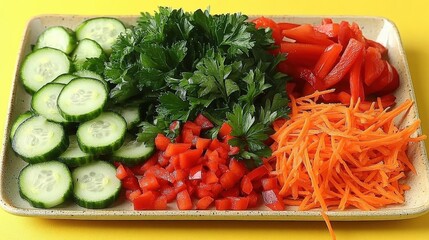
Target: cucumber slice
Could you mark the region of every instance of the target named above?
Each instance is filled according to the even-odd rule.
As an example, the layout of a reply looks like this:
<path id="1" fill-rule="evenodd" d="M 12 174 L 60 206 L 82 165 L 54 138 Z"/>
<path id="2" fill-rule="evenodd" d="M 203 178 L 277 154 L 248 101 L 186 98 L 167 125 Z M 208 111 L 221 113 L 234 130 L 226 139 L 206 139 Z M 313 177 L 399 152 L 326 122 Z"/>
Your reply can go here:
<path id="1" fill-rule="evenodd" d="M 69 138 L 69 146 L 66 151 L 61 154 L 58 158 L 58 161 L 65 163 L 68 166 L 72 168 L 84 165 L 88 163 L 93 161 L 95 158 L 95 156 L 84 152 L 80 149 L 78 144 L 76 135 L 70 135 Z"/>
<path id="2" fill-rule="evenodd" d="M 31 94 L 38 91 L 41 87 L 50 82 L 60 75 L 69 72 L 71 67 L 71 63 L 67 55 L 63 52 L 59 50 L 51 48 L 41 48 L 29 54 L 25 59 L 22 65 L 20 70 L 21 78 L 23 84 L 26 90 Z"/>
<path id="3" fill-rule="evenodd" d="M 54 159 L 67 149 L 69 144 L 67 136 L 65 134 L 63 126 L 60 124 L 48 121 L 45 117 L 36 115 L 26 120 L 18 127 L 12 140 L 12 148 L 21 158 L 29 163 L 35 163 L 42 162 Z"/>
<path id="4" fill-rule="evenodd" d="M 103 154 L 110 153 L 120 148 L 124 142 L 126 130 L 126 123 L 124 119 L 119 114 L 112 112 L 103 112 L 96 118 L 83 123 L 78 127 L 77 134 L 78 142 L 81 149 L 85 152 L 95 154 Z"/>
<path id="5" fill-rule="evenodd" d="M 57 102 L 61 114 L 67 121 L 77 122 L 86 121 L 95 118 L 102 112 L 108 97 L 108 93 L 103 83 L 98 80 L 90 78 L 76 78 L 64 87 L 59 96 Z"/>
<path id="6" fill-rule="evenodd" d="M 101 57 L 104 53 L 103 49 L 96 41 L 89 39 L 82 39 L 78 44 L 75 50 L 71 56 L 73 62 L 76 69 L 79 70 L 83 69 L 83 65 L 86 60 L 90 58 L 97 58 Z"/>
<path id="7" fill-rule="evenodd" d="M 112 164 L 102 161 L 96 161 L 91 163 L 81 166 L 73 170 L 72 175 L 74 186 L 73 193 L 75 201 L 78 205 L 86 208 L 97 209 L 109 207 L 111 205 L 118 199 L 121 187 L 121 181 L 116 176 L 116 169 Z"/>
<path id="8" fill-rule="evenodd" d="M 34 164 L 30 164 L 23 168 L 20 173 L 18 178 L 19 186 L 19 190 L 21 197 L 25 199 L 33 206 L 39 208 L 52 208 L 64 202 L 71 196 L 73 187 L 71 174 L 67 166 L 62 163 L 55 161 L 46 162 Z"/>
<path id="9" fill-rule="evenodd" d="M 18 116 L 14 122 L 11 128 L 10 135 L 10 137 L 11 141 L 13 137 L 16 131 L 16 130 L 22 122 L 23 122 L 27 119 L 34 115 L 31 111 L 26 111 Z"/>
<path id="10" fill-rule="evenodd" d="M 127 129 L 130 130 L 133 128 L 142 121 L 140 113 L 140 110 L 138 106 L 127 106 L 125 107 L 116 107 L 112 108 L 112 111 L 116 112 L 122 116 L 124 118 L 127 123 Z"/>
<path id="11" fill-rule="evenodd" d="M 100 44 L 100 45 L 107 54 L 110 54 L 112 50 L 112 45 L 116 42 L 117 38 L 121 33 L 125 31 L 125 27 L 123 23 L 119 20 L 114 18 L 104 17 L 95 18 L 89 19 L 80 24 L 76 29 L 76 36 L 79 41 L 86 38 L 91 39 L 95 41 Z"/>
<path id="12" fill-rule="evenodd" d="M 151 157 L 155 150 L 154 146 L 150 146 L 143 142 L 138 142 L 137 140 L 130 137 L 127 137 L 124 144 L 118 150 L 113 153 L 113 158 L 115 161 L 119 161 L 127 165 L 134 165 L 145 162 L 149 157 Z"/>
<path id="13" fill-rule="evenodd" d="M 67 54 L 71 53 L 75 49 L 76 45 L 76 37 L 74 32 L 70 29 L 65 27 L 59 26 L 53 26 L 55 27 L 50 27 L 43 31 L 39 37 L 35 45 L 34 49 L 38 49 L 46 47 L 54 48 L 62 51 Z"/>
<path id="14" fill-rule="evenodd" d="M 57 100 L 60 93 L 65 85 L 58 83 L 49 83 L 45 85 L 34 94 L 31 103 L 31 108 L 38 114 L 43 116 L 49 120 L 60 123 L 64 123 L 69 122 L 63 118 L 57 106 Z"/>
<path id="15" fill-rule="evenodd" d="M 56 83 L 67 84 L 72 80 L 78 77 L 78 76 L 71 74 L 63 74 L 59 76 L 52 81 L 52 83 Z"/>
<path id="16" fill-rule="evenodd" d="M 108 82 L 103 79 L 103 77 L 96 73 L 92 71 L 88 70 L 81 70 L 74 73 L 74 74 L 80 77 L 89 78 L 97 79 L 98 80 L 102 82 L 105 86 L 107 90 L 108 91 L 109 91 L 109 87 Z"/>

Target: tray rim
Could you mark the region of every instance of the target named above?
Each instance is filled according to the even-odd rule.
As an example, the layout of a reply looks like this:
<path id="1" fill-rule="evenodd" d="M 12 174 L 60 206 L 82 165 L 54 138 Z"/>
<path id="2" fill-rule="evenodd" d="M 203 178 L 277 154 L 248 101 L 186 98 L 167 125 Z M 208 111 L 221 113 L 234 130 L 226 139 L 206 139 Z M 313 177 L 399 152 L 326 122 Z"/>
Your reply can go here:
<path id="1" fill-rule="evenodd" d="M 95 210 L 90 209 L 72 210 L 62 208 L 44 209 L 15 207 L 5 199 L 3 188 L 3 182 L 5 167 L 6 150 L 9 143 L 9 133 L 11 126 L 11 117 L 13 109 L 13 103 L 16 97 L 16 90 L 19 84 L 19 68 L 21 61 L 25 55 L 24 44 L 29 34 L 31 23 L 39 19 L 60 17 L 65 19 L 77 17 L 83 19 L 102 16 L 109 16 L 124 19 L 130 19 L 138 17 L 140 15 L 116 15 L 112 14 L 102 15 L 86 15 L 70 14 L 66 15 L 54 14 L 41 14 L 32 17 L 28 20 L 21 38 L 19 51 L 17 60 L 15 64 L 13 79 L 11 86 L 2 146 L 0 168 L 0 206 L 7 212 L 19 216 L 24 216 L 59 219 L 104 220 L 262 220 L 323 221 L 320 210 L 301 211 L 295 210 L 276 211 L 262 210 L 230 211 L 204 210 L 169 210 L 157 211 L 149 210 L 145 211 L 125 210 L 111 210 L 107 209 Z M 326 212 L 332 221 L 350 221 L 397 220 L 414 218 L 426 214 L 429 210 L 429 196 L 424 205 L 414 208 L 408 208 L 405 212 L 401 209 L 388 209 L 389 214 L 385 214 L 382 210 L 376 211 L 346 210 L 347 211 L 334 210 Z M 416 106 L 416 119 L 419 115 L 414 88 L 405 52 L 399 30 L 394 22 L 387 18 L 379 16 L 343 15 L 248 15 L 249 19 L 261 16 L 273 18 L 315 19 L 322 19 L 325 17 L 329 17 L 335 20 L 347 19 L 364 20 L 378 20 L 383 21 L 391 25 L 394 32 L 398 38 L 400 55 L 404 56 L 405 74 L 410 78 L 407 79 L 411 92 L 409 96 Z M 418 147 L 422 148 L 422 154 L 427 161 L 427 151 L 424 142 L 420 142 Z M 429 177 L 429 165 L 425 164 L 425 172 Z M 422 134 L 422 128 L 420 127 L 416 133 Z"/>

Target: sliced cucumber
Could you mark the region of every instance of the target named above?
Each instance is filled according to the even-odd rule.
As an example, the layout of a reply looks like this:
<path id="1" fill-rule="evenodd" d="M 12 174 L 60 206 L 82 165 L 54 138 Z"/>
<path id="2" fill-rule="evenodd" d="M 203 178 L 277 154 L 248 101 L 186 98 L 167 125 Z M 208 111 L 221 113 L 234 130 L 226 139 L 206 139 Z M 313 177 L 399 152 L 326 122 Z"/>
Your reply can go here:
<path id="1" fill-rule="evenodd" d="M 68 84 L 69 82 L 75 78 L 79 77 L 78 76 L 71 74 L 63 74 L 59 76 L 52 81 L 54 83 Z"/>
<path id="2" fill-rule="evenodd" d="M 82 39 L 78 44 L 75 50 L 71 56 L 71 57 L 76 69 L 80 70 L 83 69 L 83 65 L 86 60 L 90 58 L 97 58 L 101 57 L 104 53 L 103 49 L 96 41 L 89 39 Z"/>
<path id="3" fill-rule="evenodd" d="M 97 80 L 104 81 L 104 79 L 98 74 L 89 70 L 79 70 L 74 73 L 74 75 L 76 75 L 80 77 L 90 78 L 97 79 Z"/>
<path id="4" fill-rule="evenodd" d="M 116 107 L 112 108 L 112 111 L 116 112 L 122 116 L 126 120 L 127 124 L 127 129 L 130 130 L 136 126 L 136 125 L 142 121 L 140 113 L 140 110 L 138 106 L 128 106 L 124 107 Z"/>
<path id="5" fill-rule="evenodd" d="M 92 71 L 88 70 L 81 70 L 74 73 L 74 74 L 80 77 L 91 78 L 96 79 L 102 82 L 105 86 L 107 90 L 108 91 L 109 91 L 109 87 L 108 82 L 103 79 L 103 77 L 96 73 Z"/>
<path id="6" fill-rule="evenodd" d="M 57 101 L 58 107 L 62 116 L 69 121 L 76 122 L 86 121 L 95 118 L 102 112 L 108 97 L 108 93 L 103 83 L 98 80 L 90 78 L 76 78 L 64 87 L 59 96 Z"/>
<path id="7" fill-rule="evenodd" d="M 124 142 L 126 130 L 126 123 L 124 119 L 119 114 L 112 112 L 103 112 L 96 118 L 83 123 L 78 127 L 77 132 L 77 136 L 79 145 L 82 151 L 89 153 L 96 154 L 103 154 L 110 153 L 120 148 Z"/>
<path id="8" fill-rule="evenodd" d="M 30 164 L 21 170 L 18 178 L 20 195 L 25 199 L 33 206 L 39 208 L 52 208 L 64 202 L 71 196 L 73 187 L 71 174 L 67 166 L 62 163 L 55 161 L 50 161 L 36 164 Z"/>
<path id="9" fill-rule="evenodd" d="M 124 144 L 117 150 L 113 153 L 113 158 L 115 161 L 119 161 L 127 165 L 135 165 L 144 162 L 150 157 L 151 157 L 155 150 L 153 146 L 150 146 L 143 142 L 139 142 L 135 139 L 130 137 L 127 137 Z"/>
<path id="10" fill-rule="evenodd" d="M 73 193 L 76 203 L 81 206 L 86 208 L 97 209 L 109 207 L 111 205 L 118 199 L 121 187 L 121 181 L 116 176 L 116 169 L 112 164 L 102 161 L 96 161 L 91 163 L 81 166 L 73 170 L 72 175 L 74 186 Z"/>
<path id="11" fill-rule="evenodd" d="M 107 54 L 110 54 L 112 50 L 111 48 L 113 44 L 116 40 L 119 35 L 120 34 L 125 31 L 125 27 L 123 23 L 119 20 L 114 18 L 102 17 L 94 18 L 86 20 L 77 27 L 76 32 L 77 38 L 79 41 L 86 38 L 91 39 L 95 41 L 100 44 L 100 45 Z"/>
<path id="12" fill-rule="evenodd" d="M 34 94 L 31 101 L 31 108 L 38 114 L 43 116 L 49 120 L 60 123 L 64 123 L 68 122 L 61 114 L 57 106 L 57 100 L 60 93 L 65 85 L 58 83 L 49 83 L 45 85 Z"/>
<path id="13" fill-rule="evenodd" d="M 10 137 L 11 141 L 13 137 L 16 131 L 16 130 L 22 122 L 23 122 L 27 119 L 34 115 L 31 111 L 26 111 L 18 116 L 14 122 L 11 128 L 10 135 Z"/>
<path id="14" fill-rule="evenodd" d="M 61 154 L 58 158 L 58 161 L 65 163 L 68 166 L 73 168 L 76 167 L 81 166 L 93 161 L 95 157 L 94 155 L 83 152 L 79 147 L 77 140 L 77 137 L 74 135 L 70 135 L 69 138 L 69 146 L 66 151 Z"/>
<path id="15" fill-rule="evenodd" d="M 55 27 L 50 27 L 43 31 L 39 37 L 35 45 L 34 49 L 38 49 L 46 47 L 54 48 L 62 51 L 67 54 L 72 52 L 76 46 L 76 37 L 74 32 L 70 29 L 65 27 L 59 26 L 53 26 Z"/>
<path id="16" fill-rule="evenodd" d="M 42 162 L 54 159 L 67 149 L 69 144 L 67 136 L 65 134 L 63 126 L 60 124 L 48 121 L 45 117 L 36 115 L 29 118 L 19 125 L 12 140 L 12 148 L 21 158 L 30 163 L 35 163 Z"/>
<path id="17" fill-rule="evenodd" d="M 67 55 L 63 52 L 57 49 L 49 48 L 41 48 L 29 54 L 25 59 L 22 65 L 20 70 L 21 78 L 23 84 L 26 90 L 31 94 L 37 91 L 43 86 L 47 83 L 51 82 L 57 77 L 62 74 L 70 72 L 71 65 L 70 61 Z"/>

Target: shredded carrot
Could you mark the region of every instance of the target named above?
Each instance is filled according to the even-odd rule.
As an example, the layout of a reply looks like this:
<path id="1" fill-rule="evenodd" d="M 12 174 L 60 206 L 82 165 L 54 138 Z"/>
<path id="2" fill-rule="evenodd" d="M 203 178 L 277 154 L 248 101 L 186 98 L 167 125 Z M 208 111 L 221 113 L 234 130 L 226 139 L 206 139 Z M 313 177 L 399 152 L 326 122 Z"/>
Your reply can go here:
<path id="1" fill-rule="evenodd" d="M 276 163 L 272 174 L 277 175 L 281 188 L 279 194 L 283 197 L 285 204 L 297 206 L 301 210 L 320 208 L 322 216 L 331 232 L 331 236 L 335 238 L 330 222 L 325 212 L 335 209 L 357 208 L 363 210 L 374 210 L 390 204 L 402 204 L 405 200 L 404 193 L 410 187 L 405 184 L 406 175 L 409 171 L 416 172 L 407 154 L 408 145 L 426 139 L 425 135 L 415 136 L 421 122 L 417 120 L 405 127 L 399 128 L 398 119 L 401 114 L 407 114 L 413 103 L 409 99 L 393 109 L 383 109 L 382 104 L 373 103 L 370 107 L 363 109 L 359 107 L 359 100 L 355 103 L 351 102 L 349 106 L 341 104 L 320 104 L 316 102 L 321 95 L 332 92 L 332 90 L 321 91 L 317 91 L 310 95 L 298 98 L 291 97 L 291 110 L 290 119 L 278 121 L 273 125 L 275 132 L 271 137 L 274 141 L 271 147 L 273 151 L 273 159 Z M 399 122 L 404 125 L 404 115 Z"/>

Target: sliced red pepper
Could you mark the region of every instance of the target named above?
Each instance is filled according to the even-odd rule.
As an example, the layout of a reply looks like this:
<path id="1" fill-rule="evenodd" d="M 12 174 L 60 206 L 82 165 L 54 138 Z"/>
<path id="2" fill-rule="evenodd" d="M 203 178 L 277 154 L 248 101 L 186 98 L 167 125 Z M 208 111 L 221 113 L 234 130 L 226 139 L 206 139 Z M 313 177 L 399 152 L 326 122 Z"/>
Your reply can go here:
<path id="1" fill-rule="evenodd" d="M 384 46 L 381 44 L 375 41 L 368 39 L 366 39 L 366 46 L 369 47 L 373 47 L 379 51 L 381 55 L 382 59 L 387 59 L 388 49 Z"/>
<path id="2" fill-rule="evenodd" d="M 383 59 L 382 59 L 380 51 L 373 47 L 369 47 L 366 49 L 366 53 L 364 59 L 364 81 L 367 86 L 369 86 L 378 78 L 379 78 L 384 69 L 386 65 L 384 63 Z"/>
<path id="3" fill-rule="evenodd" d="M 349 42 L 349 40 L 353 37 L 353 33 L 354 34 L 350 26 L 349 22 L 345 21 L 341 21 L 339 25 L 338 41 L 343 47 L 343 48 L 347 46 Z"/>
<path id="4" fill-rule="evenodd" d="M 320 79 L 321 79 L 325 78 L 332 69 L 338 60 L 341 52 L 343 48 L 341 44 L 335 43 L 333 44 L 328 46 L 324 51 L 315 65 L 313 69 L 314 74 Z"/>
<path id="5" fill-rule="evenodd" d="M 340 82 L 349 71 L 356 60 L 357 59 L 362 57 L 363 52 L 364 44 L 352 38 L 349 42 L 344 52 L 339 61 L 324 79 L 324 84 L 326 88 L 329 88 Z"/>
<path id="6" fill-rule="evenodd" d="M 339 32 L 339 28 L 340 28 L 338 23 L 334 23 L 330 22 L 332 23 L 322 23 L 322 25 L 315 26 L 314 29 L 319 32 L 326 34 L 329 38 L 334 38 L 338 37 Z"/>
<path id="7" fill-rule="evenodd" d="M 324 52 L 325 46 L 322 46 L 314 44 L 298 43 L 282 42 L 280 46 L 281 53 L 288 53 L 286 58 L 285 63 L 290 63 L 296 65 L 304 66 L 309 67 L 313 67 L 320 57 L 323 52 Z"/>
<path id="8" fill-rule="evenodd" d="M 355 104 L 358 100 L 359 97 L 361 101 L 365 100 L 364 86 L 361 74 L 363 72 L 361 71 L 363 59 L 362 58 L 358 58 L 353 65 L 350 71 L 350 75 L 349 79 L 351 98 Z"/>
<path id="9" fill-rule="evenodd" d="M 277 23 L 278 26 L 281 31 L 289 29 L 298 27 L 299 25 L 300 27 L 300 24 L 285 22 L 281 22 Z"/>
<path id="10" fill-rule="evenodd" d="M 260 167 L 255 168 L 247 174 L 247 176 L 251 181 L 262 178 L 263 177 L 269 173 L 269 171 L 265 165 L 258 166 Z"/>
<path id="11" fill-rule="evenodd" d="M 280 29 L 277 24 L 276 22 L 269 18 L 266 18 L 262 16 L 252 21 L 255 25 L 256 28 L 262 28 L 260 27 L 266 28 L 270 28 L 272 31 L 272 36 L 276 43 L 279 44 L 282 40 L 282 35 Z"/>
<path id="12" fill-rule="evenodd" d="M 334 42 L 325 34 L 315 30 L 313 26 L 309 24 L 303 24 L 295 28 L 287 29 L 282 31 L 283 36 L 287 37 L 288 38 L 296 40 L 297 43 L 301 43 L 314 44 L 322 46 L 327 46 L 333 44 Z"/>

